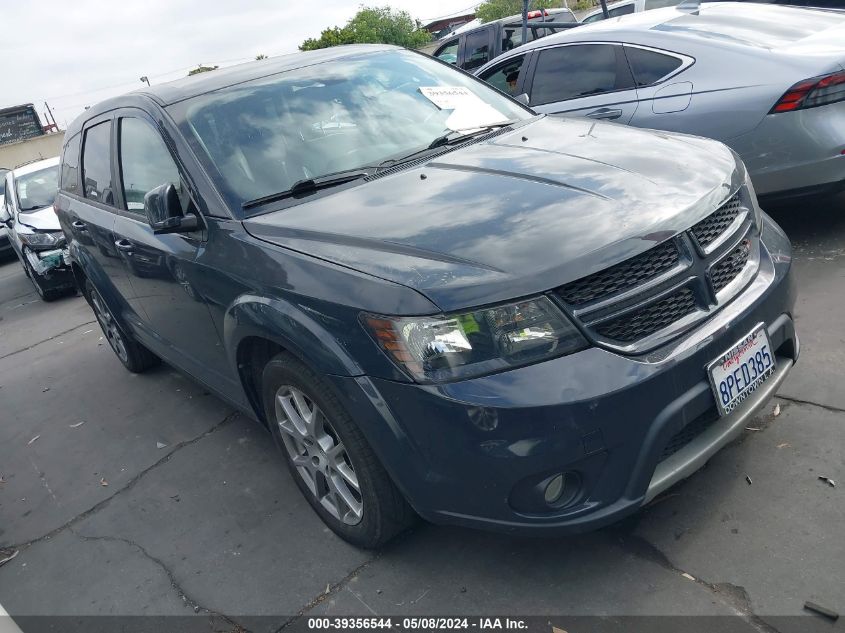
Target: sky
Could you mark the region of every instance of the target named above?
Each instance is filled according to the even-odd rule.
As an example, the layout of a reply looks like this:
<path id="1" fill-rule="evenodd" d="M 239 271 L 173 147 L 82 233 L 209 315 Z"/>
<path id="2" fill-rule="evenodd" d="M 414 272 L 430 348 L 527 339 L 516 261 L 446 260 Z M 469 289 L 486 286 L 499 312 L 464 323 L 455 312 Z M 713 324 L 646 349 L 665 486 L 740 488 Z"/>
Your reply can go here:
<path id="1" fill-rule="evenodd" d="M 304 39 L 318 36 L 323 28 L 345 24 L 361 6 L 362 0 L 323 0 L 319 3 L 297 0 L 75 0 L 0 0 L 3 27 L 0 39 L 0 65 L 3 69 L 0 84 L 0 108 L 32 102 L 44 121 L 45 100 L 62 130 L 88 105 L 142 87 L 140 76 L 147 76 L 153 84 L 180 78 L 199 64 L 224 66 L 251 60 L 258 54 L 270 56 L 293 52 Z M 374 0 L 362 3 L 377 6 L 386 4 L 406 11 L 424 22 L 441 16 L 459 14 L 472 7 L 472 0 Z"/>

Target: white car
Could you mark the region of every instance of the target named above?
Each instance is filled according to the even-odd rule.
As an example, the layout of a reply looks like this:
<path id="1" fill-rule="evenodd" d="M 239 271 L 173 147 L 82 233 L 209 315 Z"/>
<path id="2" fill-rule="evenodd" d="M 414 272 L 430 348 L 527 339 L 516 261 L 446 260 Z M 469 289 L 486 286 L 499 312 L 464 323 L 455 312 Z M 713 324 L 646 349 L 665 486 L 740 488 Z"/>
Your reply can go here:
<path id="1" fill-rule="evenodd" d="M 653 9 L 675 6 L 679 4 L 681 0 L 624 0 L 622 1 L 608 4 L 608 13 L 610 18 L 614 18 L 633 13 L 637 13 Z M 600 7 L 586 15 L 581 21 L 582 24 L 587 24 L 605 19 L 602 9 Z"/>
<path id="2" fill-rule="evenodd" d="M 65 237 L 52 206 L 58 190 L 59 157 L 31 162 L 5 173 L 5 199 L 0 211 L 0 222 L 4 225 L 11 246 L 42 299 L 48 301 L 75 291 L 75 284 L 68 256 Z"/>

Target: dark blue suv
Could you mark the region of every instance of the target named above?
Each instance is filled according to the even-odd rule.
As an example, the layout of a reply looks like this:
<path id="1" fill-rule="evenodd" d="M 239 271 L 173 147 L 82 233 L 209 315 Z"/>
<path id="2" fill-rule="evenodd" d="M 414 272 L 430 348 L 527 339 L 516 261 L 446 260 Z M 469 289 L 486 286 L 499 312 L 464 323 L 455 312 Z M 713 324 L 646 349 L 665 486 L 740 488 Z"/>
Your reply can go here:
<path id="1" fill-rule="evenodd" d="M 741 161 L 725 145 L 705 139 L 584 120 L 540 116 L 467 74 L 422 54 L 384 46 L 357 46 L 302 53 L 211 72 L 110 100 L 88 110 L 67 130 L 56 209 L 69 242 L 73 270 L 114 351 L 129 371 L 140 372 L 163 358 L 267 426 L 305 497 L 328 525 L 348 541 L 368 548 L 383 543 L 416 518 L 499 530 L 547 533 L 595 528 L 626 515 L 692 472 L 735 436 L 784 379 L 797 357 L 790 244 L 781 229 L 761 211 Z"/>

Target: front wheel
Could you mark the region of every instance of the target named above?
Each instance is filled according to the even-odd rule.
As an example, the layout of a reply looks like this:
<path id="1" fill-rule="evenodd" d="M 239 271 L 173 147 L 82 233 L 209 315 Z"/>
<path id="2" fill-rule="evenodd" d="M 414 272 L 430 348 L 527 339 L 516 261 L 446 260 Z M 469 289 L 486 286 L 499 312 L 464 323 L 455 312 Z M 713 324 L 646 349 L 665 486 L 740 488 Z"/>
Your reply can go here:
<path id="1" fill-rule="evenodd" d="M 85 290 L 87 297 L 105 337 L 114 352 L 125 367 L 132 373 L 139 373 L 159 363 L 159 359 L 148 350 L 123 331 L 100 294 L 90 281 L 86 279 Z"/>
<path id="2" fill-rule="evenodd" d="M 325 523 L 344 540 L 362 548 L 375 548 L 385 543 L 412 524 L 416 516 L 376 457 L 360 430 L 341 405 L 323 379 L 290 354 L 282 353 L 273 358 L 264 369 L 262 379 L 264 409 L 273 435 L 302 494 Z"/>

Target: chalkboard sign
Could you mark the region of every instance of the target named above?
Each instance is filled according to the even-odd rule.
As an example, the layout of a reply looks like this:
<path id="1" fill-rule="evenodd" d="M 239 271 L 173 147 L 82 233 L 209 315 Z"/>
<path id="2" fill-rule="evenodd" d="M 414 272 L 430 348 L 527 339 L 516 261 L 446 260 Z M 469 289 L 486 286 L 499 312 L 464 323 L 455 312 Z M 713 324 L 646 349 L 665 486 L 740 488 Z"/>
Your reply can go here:
<path id="1" fill-rule="evenodd" d="M 16 142 L 43 135 L 44 131 L 34 107 L 30 104 L 0 110 L 0 145 Z"/>

